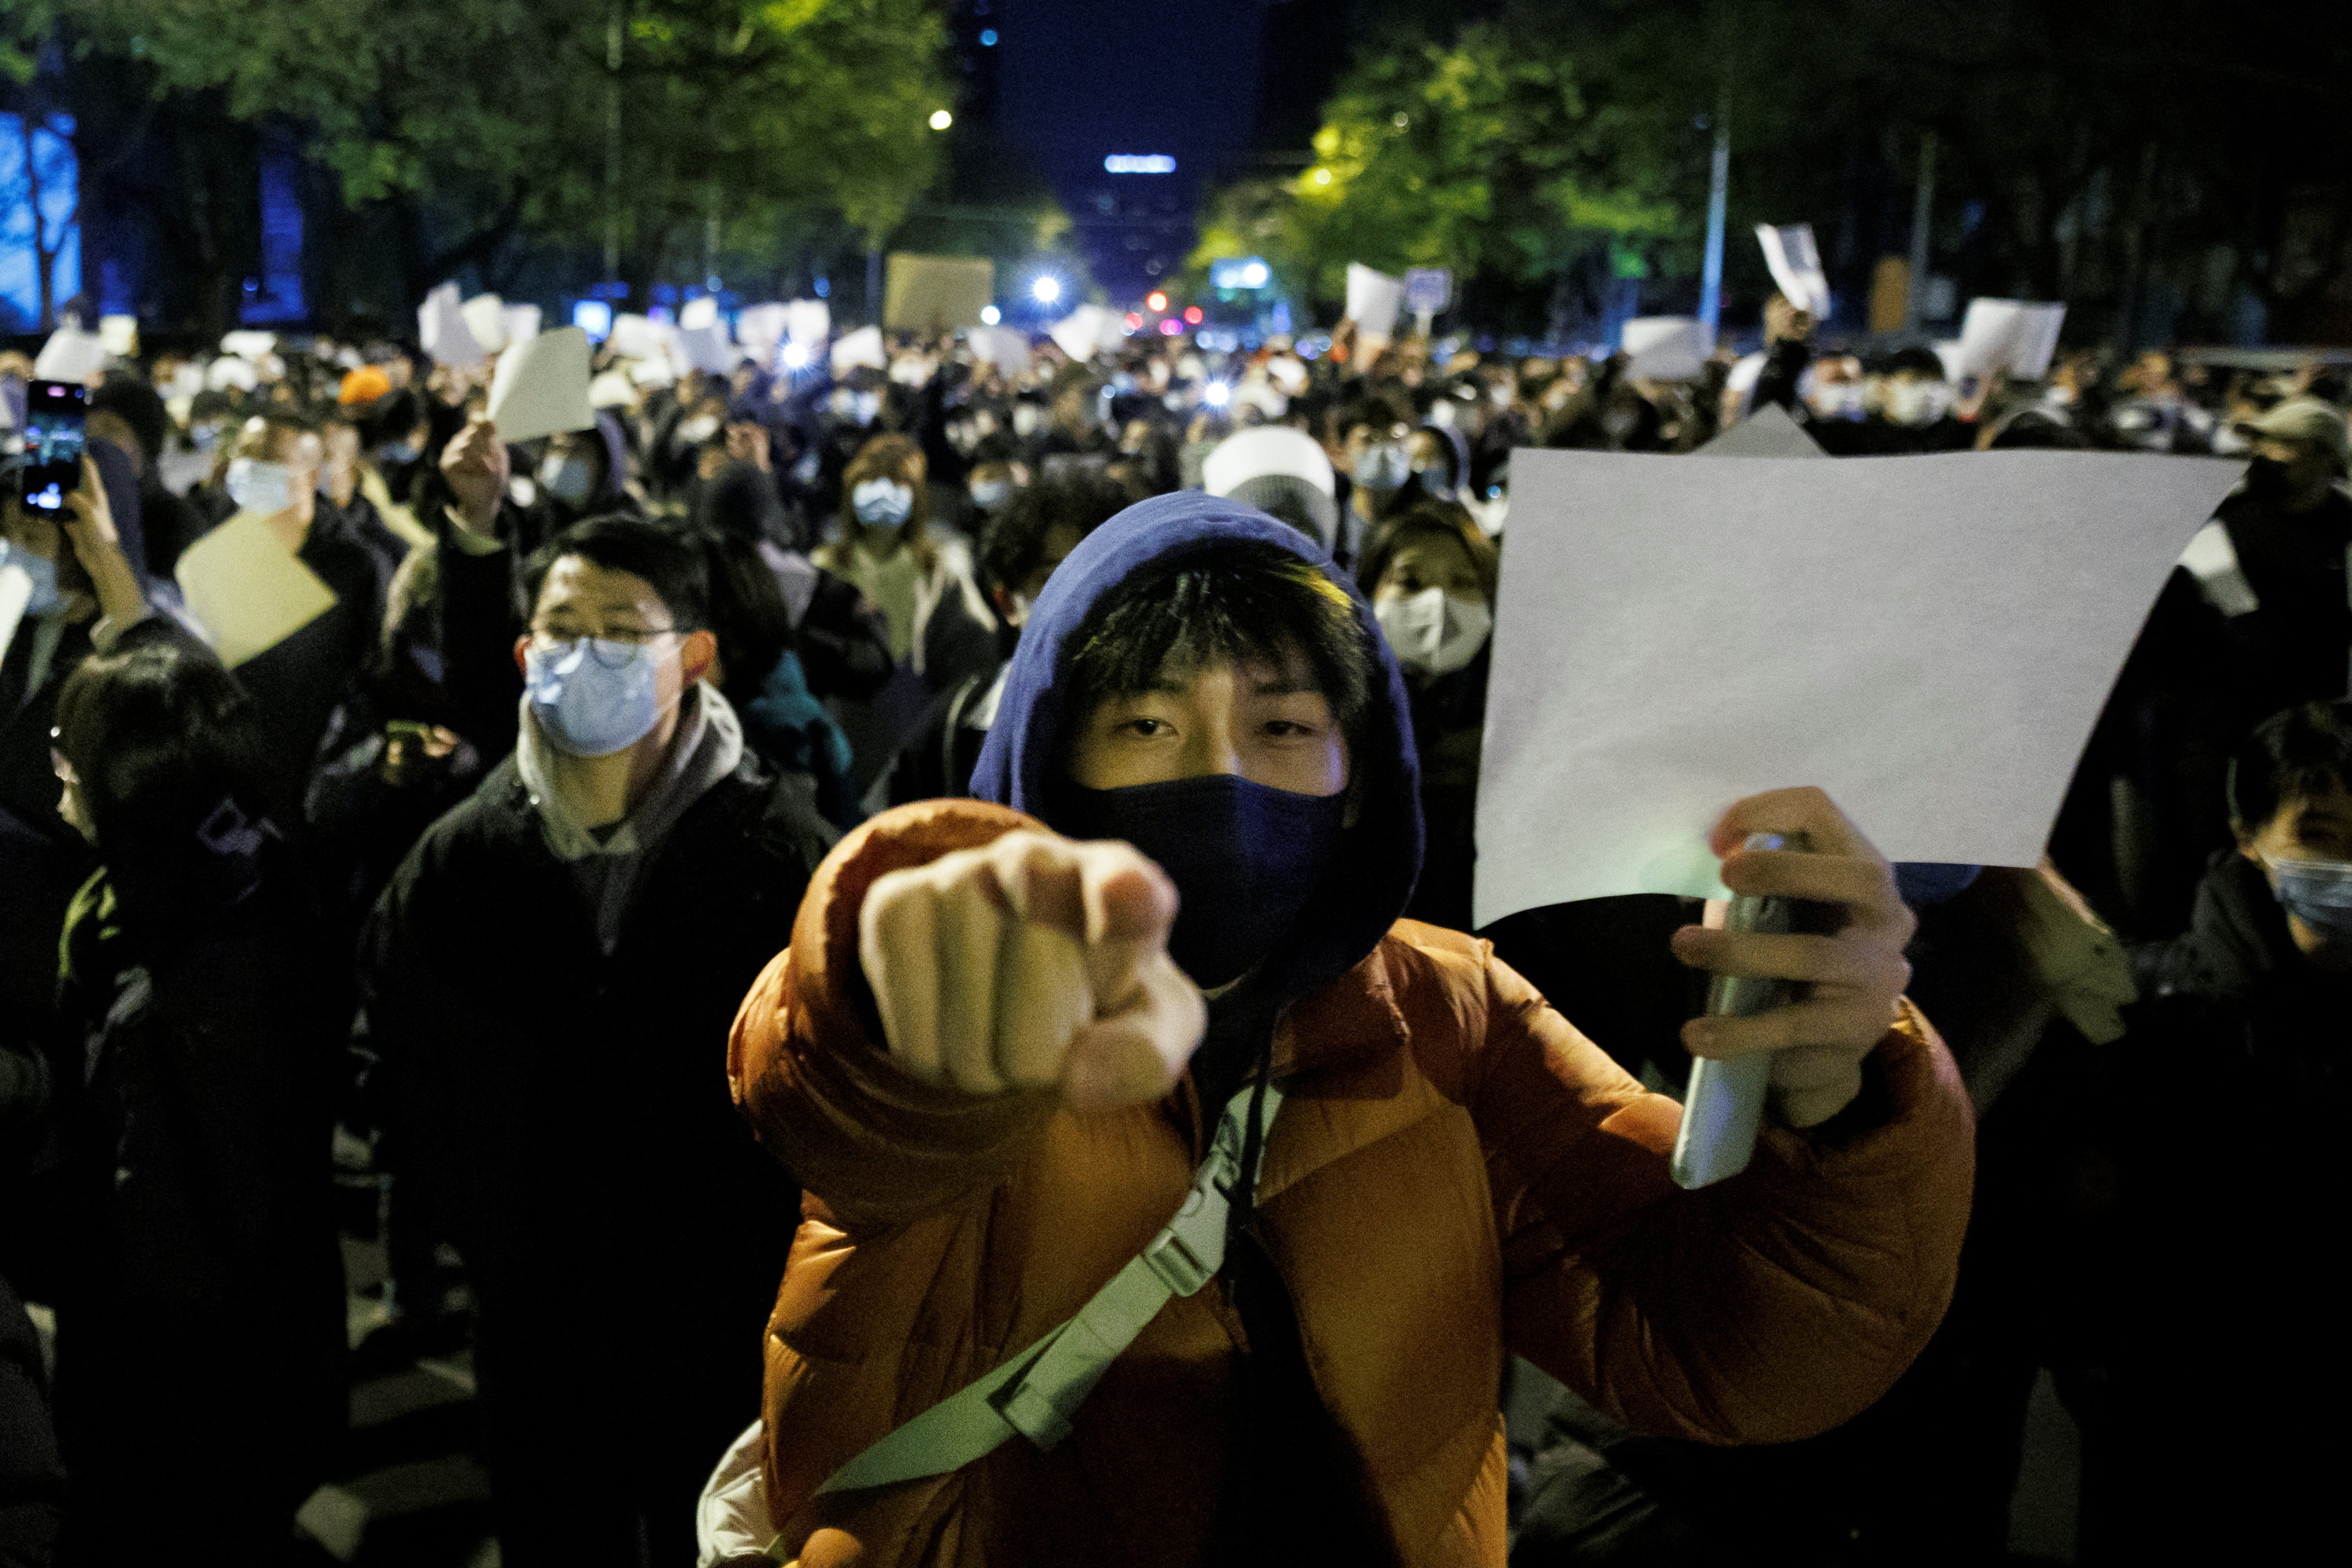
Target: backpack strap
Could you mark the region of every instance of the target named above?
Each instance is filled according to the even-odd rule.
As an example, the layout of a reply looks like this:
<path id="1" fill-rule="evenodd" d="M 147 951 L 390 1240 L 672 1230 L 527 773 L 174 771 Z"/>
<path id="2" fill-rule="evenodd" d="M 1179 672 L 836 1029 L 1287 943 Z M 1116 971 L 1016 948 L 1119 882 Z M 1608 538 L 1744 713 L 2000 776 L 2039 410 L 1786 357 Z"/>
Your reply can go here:
<path id="1" fill-rule="evenodd" d="M 1226 1104 L 1207 1157 L 1175 1216 L 1072 1317 L 971 1384 L 891 1431 L 835 1471 L 819 1489 L 819 1494 L 895 1484 L 950 1472 L 984 1456 L 1018 1433 L 1046 1451 L 1070 1434 L 1070 1419 L 1108 1367 L 1171 1298 L 1195 1294 L 1223 1265 L 1232 1188 L 1240 1167 L 1254 1086 L 1245 1086 Z M 1270 1127 L 1283 1097 L 1279 1087 L 1266 1083 L 1259 1128 Z"/>

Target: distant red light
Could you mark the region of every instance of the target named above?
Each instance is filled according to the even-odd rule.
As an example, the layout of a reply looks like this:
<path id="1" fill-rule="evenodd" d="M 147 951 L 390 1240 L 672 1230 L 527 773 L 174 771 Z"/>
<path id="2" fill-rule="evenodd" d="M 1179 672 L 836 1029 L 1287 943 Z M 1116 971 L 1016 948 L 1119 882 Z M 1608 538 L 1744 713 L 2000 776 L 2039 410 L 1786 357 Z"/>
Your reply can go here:
<path id="1" fill-rule="evenodd" d="M 1129 331 L 1139 331 L 1142 325 L 1142 318 L 1139 313 L 1130 312 L 1125 317 L 1125 325 Z"/>
<path id="2" fill-rule="evenodd" d="M 1167 310 L 1169 302 L 1168 298 L 1164 292 L 1155 291 L 1148 295 L 1145 302 L 1147 309 L 1153 312 L 1161 312 Z"/>
<path id="3" fill-rule="evenodd" d="M 1187 309 L 1183 313 L 1183 319 L 1188 324 L 1198 325 L 1204 320 L 1203 312 L 1201 307 L 1195 306 Z"/>

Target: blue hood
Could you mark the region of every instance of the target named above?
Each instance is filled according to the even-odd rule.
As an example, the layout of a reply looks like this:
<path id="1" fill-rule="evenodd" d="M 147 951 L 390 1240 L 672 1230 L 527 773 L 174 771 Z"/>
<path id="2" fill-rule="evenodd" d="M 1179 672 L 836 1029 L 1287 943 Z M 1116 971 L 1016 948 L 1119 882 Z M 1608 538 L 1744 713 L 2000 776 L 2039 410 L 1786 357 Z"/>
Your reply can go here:
<path id="1" fill-rule="evenodd" d="M 1273 544 L 1309 563 L 1348 595 L 1378 662 L 1359 754 L 1350 758 L 1356 812 L 1320 887 L 1294 930 L 1246 984 L 1259 997 L 1284 1004 L 1361 962 L 1404 910 L 1420 868 L 1423 841 L 1415 754 L 1404 680 L 1361 595 L 1318 542 L 1260 511 L 1196 491 L 1179 491 L 1131 506 L 1089 534 L 1050 576 L 1018 638 L 996 715 L 970 784 L 973 796 L 1017 808 L 1055 826 L 1055 784 L 1068 724 L 1066 647 L 1104 594 L 1146 565 L 1243 541 Z"/>

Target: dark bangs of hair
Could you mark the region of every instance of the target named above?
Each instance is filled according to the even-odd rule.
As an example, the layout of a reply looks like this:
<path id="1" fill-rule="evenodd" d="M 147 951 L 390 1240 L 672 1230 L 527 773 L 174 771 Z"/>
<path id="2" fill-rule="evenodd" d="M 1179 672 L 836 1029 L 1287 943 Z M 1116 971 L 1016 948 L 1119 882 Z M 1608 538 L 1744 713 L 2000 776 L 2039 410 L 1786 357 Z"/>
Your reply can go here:
<path id="1" fill-rule="evenodd" d="M 1166 678 L 1185 678 L 1208 664 L 1249 660 L 1281 666 L 1300 662 L 1328 703 L 1352 750 L 1361 751 L 1360 735 L 1379 664 L 1349 595 L 1306 560 L 1272 544 L 1243 541 L 1163 559 L 1134 573 L 1098 600 L 1068 644 L 1066 658 L 1076 717 L 1092 713 L 1105 700 L 1147 691 Z"/>
<path id="2" fill-rule="evenodd" d="M 2319 701 L 2282 711 L 2261 723 L 2231 761 L 2228 791 L 2232 823 L 2249 833 L 2258 832 L 2287 805 L 2338 789 L 2352 789 L 2352 702 Z"/>

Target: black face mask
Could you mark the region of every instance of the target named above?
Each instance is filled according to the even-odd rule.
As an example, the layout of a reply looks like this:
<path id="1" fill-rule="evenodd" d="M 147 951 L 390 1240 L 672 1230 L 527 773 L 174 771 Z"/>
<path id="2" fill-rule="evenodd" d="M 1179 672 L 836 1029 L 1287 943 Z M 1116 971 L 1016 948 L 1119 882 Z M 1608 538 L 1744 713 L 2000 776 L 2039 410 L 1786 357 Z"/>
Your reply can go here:
<path id="1" fill-rule="evenodd" d="M 2280 500 L 2286 495 L 2288 489 L 2286 466 L 2277 459 L 2265 457 L 2254 457 L 2249 463 L 2244 482 L 2246 494 L 2265 500 Z"/>
<path id="2" fill-rule="evenodd" d="M 1276 789 L 1223 773 L 1109 790 L 1069 786 L 1058 829 L 1076 837 L 1125 840 L 1160 865 L 1176 885 L 1181 901 L 1170 942 L 1170 954 L 1193 983 L 1210 990 L 1234 980 L 1260 963 L 1291 929 L 1317 889 L 1343 830 L 1346 795 L 1316 796 Z"/>

